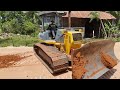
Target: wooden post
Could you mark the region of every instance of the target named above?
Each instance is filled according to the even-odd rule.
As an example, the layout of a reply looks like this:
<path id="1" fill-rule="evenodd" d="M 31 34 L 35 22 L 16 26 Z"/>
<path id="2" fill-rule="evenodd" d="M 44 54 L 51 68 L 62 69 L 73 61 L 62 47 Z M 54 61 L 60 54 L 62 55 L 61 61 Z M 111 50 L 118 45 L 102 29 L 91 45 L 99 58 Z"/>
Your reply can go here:
<path id="1" fill-rule="evenodd" d="M 61 17 L 61 26 L 62 28 L 64 26 L 63 22 L 64 24 L 62 16 Z"/>
<path id="2" fill-rule="evenodd" d="M 93 31 L 93 39 L 94 37 L 94 29 Z"/>
<path id="3" fill-rule="evenodd" d="M 59 15 L 56 14 L 55 17 L 55 22 L 59 28 Z"/>
<path id="4" fill-rule="evenodd" d="M 98 38 L 100 38 L 101 32 L 101 22 L 99 28 L 99 33 Z"/>
<path id="5" fill-rule="evenodd" d="M 44 32 L 44 16 L 42 14 L 42 29 Z"/>
<path id="6" fill-rule="evenodd" d="M 55 13 L 54 19 L 56 25 L 57 23 L 57 15 Z"/>
<path id="7" fill-rule="evenodd" d="M 68 11 L 68 20 L 69 30 L 71 27 L 71 11 Z"/>
<path id="8" fill-rule="evenodd" d="M 58 27 L 60 27 L 60 17 L 58 15 L 57 19 L 58 23 Z"/>

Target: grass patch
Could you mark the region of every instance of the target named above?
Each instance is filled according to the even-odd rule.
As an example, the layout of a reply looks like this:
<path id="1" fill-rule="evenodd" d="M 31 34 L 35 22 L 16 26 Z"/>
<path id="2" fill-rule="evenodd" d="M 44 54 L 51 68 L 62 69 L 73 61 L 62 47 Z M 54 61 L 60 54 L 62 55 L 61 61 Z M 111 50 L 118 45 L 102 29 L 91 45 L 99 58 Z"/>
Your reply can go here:
<path id="1" fill-rule="evenodd" d="M 116 42 L 120 42 L 120 37 L 118 38 L 113 38 L 112 40 Z"/>
<path id="2" fill-rule="evenodd" d="M 23 46 L 32 46 L 36 43 L 38 43 L 42 41 L 42 39 L 41 41 L 38 37 L 34 37 L 27 35 L 12 35 L 12 37 L 4 38 L 5 39 L 0 39 L 0 47 L 14 46 L 16 47 Z M 83 42 L 85 45 L 85 43 L 94 41 L 103 40 L 103 38 L 95 39 L 94 38 L 92 39 L 85 40 L 84 38 Z M 113 38 L 112 40 L 116 42 L 120 42 L 120 37 L 118 38 Z"/>
<path id="3" fill-rule="evenodd" d="M 33 44 L 40 42 L 42 41 L 36 37 L 34 37 L 23 35 L 15 35 L 6 39 L 0 39 L 0 47 L 13 46 L 19 47 L 20 46 L 33 46 Z"/>

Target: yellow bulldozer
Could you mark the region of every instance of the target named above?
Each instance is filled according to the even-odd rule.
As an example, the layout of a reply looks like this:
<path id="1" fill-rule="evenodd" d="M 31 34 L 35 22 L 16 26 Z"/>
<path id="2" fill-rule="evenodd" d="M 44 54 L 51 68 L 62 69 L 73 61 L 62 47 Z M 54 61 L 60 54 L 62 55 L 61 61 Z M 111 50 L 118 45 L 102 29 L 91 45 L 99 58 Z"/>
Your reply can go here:
<path id="1" fill-rule="evenodd" d="M 56 38 L 53 40 L 43 40 L 42 42 L 34 44 L 33 49 L 34 47 L 35 54 L 38 58 L 46 67 L 50 72 L 50 73 L 55 74 L 66 71 L 67 70 L 71 67 L 72 67 L 72 78 L 75 79 L 97 79 L 116 65 L 117 65 L 118 61 L 118 59 L 115 54 L 114 50 L 115 42 L 114 42 L 111 40 L 103 40 L 95 41 L 83 44 L 84 38 L 83 40 L 82 32 L 78 30 L 74 29 L 76 30 L 60 29 L 62 30 L 58 30 L 57 33 Z"/>
<path id="2" fill-rule="evenodd" d="M 34 50 L 37 55 L 37 57 L 38 57 L 42 58 L 44 65 L 47 66 L 47 67 L 52 74 L 57 73 L 62 71 L 66 71 L 64 70 L 68 69 L 68 67 L 71 61 L 71 53 L 73 49 L 76 49 L 81 47 L 82 43 L 82 36 L 80 32 L 74 31 L 68 31 L 64 29 L 63 29 L 58 32 L 62 32 L 61 33 L 60 37 L 58 34 L 57 36 L 59 36 L 59 38 L 54 40 L 44 40 L 43 42 L 35 44 L 34 46 Z"/>
<path id="3" fill-rule="evenodd" d="M 34 46 L 34 50 L 36 55 L 52 74 L 55 74 L 59 72 L 63 72 L 67 70 L 68 70 L 69 67 L 72 66 L 72 74 L 73 78 L 79 79 L 83 78 L 84 79 L 96 79 L 103 75 L 104 73 L 108 71 L 116 65 L 117 65 L 117 60 L 118 60 L 114 54 L 114 49 L 113 49 L 115 42 L 114 42 L 110 40 L 103 40 L 86 43 L 86 44 L 82 46 L 82 44 L 83 42 L 81 33 L 78 31 L 65 31 L 62 37 L 64 41 L 61 40 L 61 42 L 53 40 L 46 40 L 40 43 L 35 44 Z"/>

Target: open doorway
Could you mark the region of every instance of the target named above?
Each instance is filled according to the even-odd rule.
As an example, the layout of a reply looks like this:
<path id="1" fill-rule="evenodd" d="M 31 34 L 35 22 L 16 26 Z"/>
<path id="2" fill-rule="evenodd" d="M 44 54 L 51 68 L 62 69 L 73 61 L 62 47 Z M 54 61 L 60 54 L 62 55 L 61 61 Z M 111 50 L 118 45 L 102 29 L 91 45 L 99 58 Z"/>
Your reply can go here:
<path id="1" fill-rule="evenodd" d="M 85 24 L 85 38 L 92 38 L 93 37 L 98 38 L 100 33 L 99 26 L 100 28 L 100 21 L 96 19 L 95 19 L 90 22 L 90 19 L 88 19 Z"/>

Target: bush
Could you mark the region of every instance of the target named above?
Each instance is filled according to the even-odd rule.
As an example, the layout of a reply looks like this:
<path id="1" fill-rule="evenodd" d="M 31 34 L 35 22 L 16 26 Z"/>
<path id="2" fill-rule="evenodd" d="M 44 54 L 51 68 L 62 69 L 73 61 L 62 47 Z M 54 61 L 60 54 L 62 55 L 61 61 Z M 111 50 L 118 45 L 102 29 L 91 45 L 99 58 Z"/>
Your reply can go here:
<path id="1" fill-rule="evenodd" d="M 25 21 L 23 24 L 23 29 L 24 29 L 22 33 L 23 34 L 31 35 L 35 33 L 37 31 L 39 31 L 39 26 L 29 21 Z"/>
<path id="2" fill-rule="evenodd" d="M 13 29 L 11 33 L 17 34 L 17 33 L 21 34 L 21 23 L 19 23 L 17 19 L 12 19 L 10 22 L 12 26 L 12 30 Z"/>
<path id="3" fill-rule="evenodd" d="M 113 24 L 111 24 L 108 20 L 108 23 L 104 23 L 106 32 L 109 39 L 110 38 L 115 34 L 118 34 L 119 30 L 119 27 L 117 25 Z"/>
<path id="4" fill-rule="evenodd" d="M 20 33 L 21 29 L 21 27 L 20 23 L 18 23 L 17 19 L 12 19 L 12 20 L 4 22 L 2 25 L 2 31 L 6 33 L 16 33 L 14 34 Z"/>
<path id="5" fill-rule="evenodd" d="M 120 37 L 118 38 L 113 38 L 112 40 L 116 42 L 120 42 Z"/>
<path id="6" fill-rule="evenodd" d="M 33 37 L 38 37 L 38 35 L 40 32 L 40 30 L 35 30 L 35 32 L 30 35 Z"/>
<path id="7" fill-rule="evenodd" d="M 27 20 L 22 23 L 19 23 L 17 19 L 12 19 L 11 21 L 7 21 L 2 24 L 2 32 L 7 33 L 12 33 L 17 34 L 20 33 L 18 34 L 28 35 L 37 36 L 40 31 L 39 25 L 33 23 Z"/>
<path id="8" fill-rule="evenodd" d="M 0 33 L 2 33 L 2 29 L 0 27 Z"/>
<path id="9" fill-rule="evenodd" d="M 2 26 L 2 32 L 8 33 L 13 32 L 13 30 L 12 25 L 10 21 L 6 21 L 8 22 L 4 22 Z"/>

